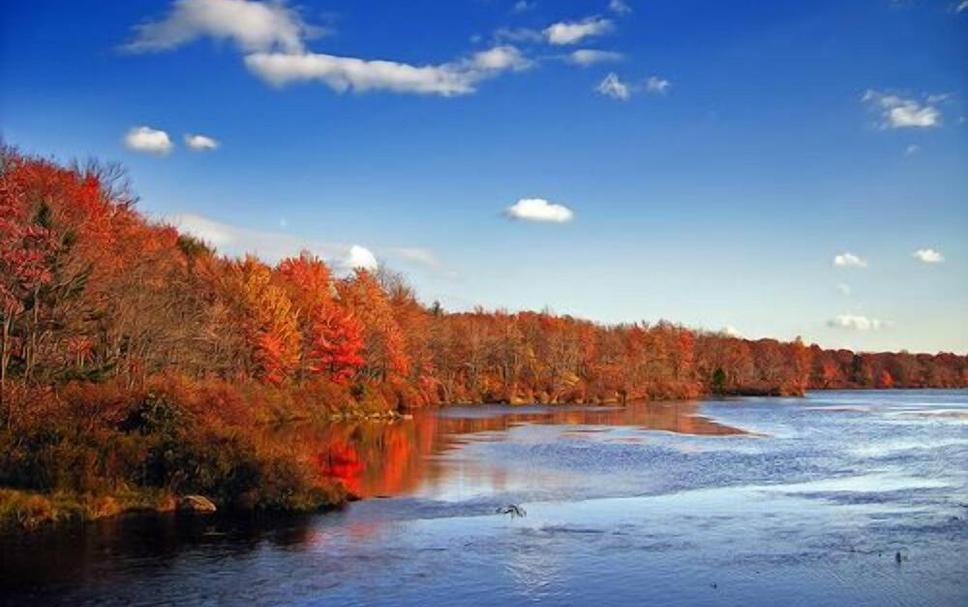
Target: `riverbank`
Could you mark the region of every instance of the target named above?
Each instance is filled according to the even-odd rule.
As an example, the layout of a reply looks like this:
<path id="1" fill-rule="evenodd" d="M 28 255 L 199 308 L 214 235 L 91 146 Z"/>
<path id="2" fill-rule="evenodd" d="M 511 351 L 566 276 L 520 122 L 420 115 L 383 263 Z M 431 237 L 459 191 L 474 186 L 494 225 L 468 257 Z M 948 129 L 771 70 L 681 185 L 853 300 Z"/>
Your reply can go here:
<path id="1" fill-rule="evenodd" d="M 314 404 L 320 395 L 307 388 L 303 392 L 279 391 L 259 386 L 235 386 L 222 381 L 190 382 L 166 376 L 150 383 L 143 389 L 131 389 L 113 383 L 68 385 L 58 390 L 46 389 L 7 391 L 0 428 L 0 529 L 27 531 L 48 525 L 91 520 L 132 512 L 173 510 L 179 497 L 198 494 L 212 501 L 220 511 L 311 512 L 340 507 L 352 494 L 332 475 L 321 445 L 278 439 L 278 428 L 287 424 L 324 425 L 334 419 L 396 419 L 400 414 L 362 402 L 350 404 L 333 400 L 337 406 Z"/>
<path id="2" fill-rule="evenodd" d="M 28 532 L 51 526 L 87 522 L 133 512 L 173 512 L 176 505 L 176 498 L 167 492 L 146 490 L 98 496 L 77 494 L 68 492 L 43 493 L 11 489 L 0 489 L 0 532 Z"/>
<path id="3" fill-rule="evenodd" d="M 19 409 L 7 400 L 9 423 L 0 428 L 0 531 L 28 532 L 47 527 L 73 524 L 133 513 L 174 511 L 180 496 L 197 494 L 211 500 L 221 512 L 316 513 L 338 508 L 362 493 L 352 479 L 373 466 L 369 456 L 351 448 L 363 436 L 378 436 L 375 442 L 420 442 L 403 428 L 389 434 L 379 428 L 412 417 L 377 401 L 359 402 L 349 400 L 328 407 L 313 400 L 311 389 L 296 393 L 260 386 L 239 387 L 222 382 L 190 383 L 169 377 L 142 390 L 117 391 L 110 385 L 76 387 L 55 392 L 30 392 L 29 404 Z M 697 418 L 676 416 L 665 425 L 674 431 L 695 427 Z M 346 433 L 328 431 L 336 426 L 353 428 Z"/>
<path id="4" fill-rule="evenodd" d="M 133 515 L 178 513 L 193 516 L 212 514 L 217 510 L 198 509 L 194 504 L 209 502 L 204 496 L 177 496 L 166 491 L 146 489 L 125 491 L 109 495 L 80 494 L 64 491 L 44 493 L 5 488 L 0 488 L 0 534 L 30 533 L 45 529 L 71 526 L 114 517 Z M 329 491 L 320 493 L 316 499 L 275 512 L 295 515 L 316 512 L 325 512 L 339 508 L 356 498 L 338 484 L 333 484 Z M 229 513 L 240 514 L 236 509 Z M 257 511 L 250 508 L 249 513 Z"/>

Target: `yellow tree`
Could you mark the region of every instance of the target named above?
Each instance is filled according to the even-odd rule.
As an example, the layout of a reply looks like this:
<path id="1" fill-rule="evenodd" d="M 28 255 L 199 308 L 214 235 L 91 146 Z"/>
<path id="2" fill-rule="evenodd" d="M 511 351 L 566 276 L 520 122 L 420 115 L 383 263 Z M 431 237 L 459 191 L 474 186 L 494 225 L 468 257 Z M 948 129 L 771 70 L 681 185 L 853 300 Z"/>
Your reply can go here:
<path id="1" fill-rule="evenodd" d="M 254 257 L 248 256 L 243 260 L 232 262 L 226 267 L 222 283 L 222 295 L 227 304 L 234 307 L 237 319 L 250 353 L 249 370 L 251 374 L 270 383 L 281 383 L 298 368 L 300 359 L 300 336 L 296 311 L 285 289 L 273 283 L 271 269 Z"/>

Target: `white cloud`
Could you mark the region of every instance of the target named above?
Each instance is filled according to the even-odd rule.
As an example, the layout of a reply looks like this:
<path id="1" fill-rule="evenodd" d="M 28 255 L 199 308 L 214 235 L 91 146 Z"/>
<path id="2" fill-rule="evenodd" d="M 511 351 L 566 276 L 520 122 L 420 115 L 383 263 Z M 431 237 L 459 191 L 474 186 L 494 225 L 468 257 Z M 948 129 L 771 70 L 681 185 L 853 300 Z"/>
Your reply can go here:
<path id="1" fill-rule="evenodd" d="M 923 103 L 913 99 L 868 89 L 861 99 L 879 112 L 881 117 L 880 128 L 928 128 L 940 126 L 942 116 L 940 110 L 933 104 L 944 100 L 947 96 L 932 95 L 927 97 Z"/>
<path id="2" fill-rule="evenodd" d="M 528 68 L 531 64 L 514 46 L 503 45 L 479 52 L 468 58 L 446 64 L 419 66 L 385 60 L 370 60 L 313 53 L 292 54 L 280 53 L 255 53 L 244 57 L 248 69 L 269 83 L 278 86 L 301 81 L 320 81 L 339 92 L 351 90 L 357 92 L 384 90 L 393 92 L 453 96 L 473 93 L 480 81 L 507 71 L 518 71 Z"/>
<path id="3" fill-rule="evenodd" d="M 609 19 L 598 17 L 592 17 L 576 22 L 559 22 L 551 25 L 543 31 L 548 42 L 554 45 L 564 45 L 575 44 L 588 37 L 603 35 L 614 29 L 612 23 Z"/>
<path id="4" fill-rule="evenodd" d="M 623 54 L 617 52 L 588 49 L 580 49 L 574 51 L 568 55 L 568 61 L 582 67 L 586 67 L 601 63 L 621 61 L 623 58 Z"/>
<path id="5" fill-rule="evenodd" d="M 868 265 L 868 261 L 850 252 L 845 252 L 835 256 L 833 262 L 834 265 L 840 267 L 847 267 L 866 268 Z"/>
<path id="6" fill-rule="evenodd" d="M 512 12 L 517 13 L 521 13 L 533 10 L 537 4 L 536 2 L 530 2 L 526 0 L 519 0 L 512 6 Z"/>
<path id="7" fill-rule="evenodd" d="M 924 263 L 933 264 L 941 263 L 945 261 L 945 259 L 941 252 L 930 248 L 917 249 L 913 254 L 913 257 Z"/>
<path id="8" fill-rule="evenodd" d="M 500 45 L 484 51 L 480 51 L 474 54 L 471 59 L 470 65 L 480 70 L 487 71 L 497 71 L 512 70 L 519 71 L 531 67 L 532 62 L 525 57 L 516 47 L 509 45 Z"/>
<path id="9" fill-rule="evenodd" d="M 617 14 L 622 15 L 631 13 L 632 11 L 631 7 L 627 3 L 622 0 L 610 0 L 608 7 L 611 11 Z"/>
<path id="10" fill-rule="evenodd" d="M 358 245 L 351 245 L 346 261 L 346 266 L 355 269 L 359 268 L 362 269 L 373 270 L 377 268 L 379 264 L 374 254 L 368 248 Z"/>
<path id="11" fill-rule="evenodd" d="M 212 138 L 201 134 L 185 134 L 184 139 L 185 143 L 189 149 L 196 151 L 211 151 L 216 149 L 220 146 L 219 142 Z"/>
<path id="12" fill-rule="evenodd" d="M 316 34 L 320 31 L 305 24 L 297 12 L 280 1 L 272 2 L 262 2 L 251 0 L 175 0 L 169 13 L 159 20 L 136 26 L 134 39 L 123 48 L 132 52 L 149 52 L 170 50 L 206 36 L 221 40 L 231 40 L 244 52 L 280 50 L 290 53 L 303 51 L 303 40 Z"/>
<path id="13" fill-rule="evenodd" d="M 125 146 L 132 150 L 160 155 L 166 155 L 173 149 L 174 145 L 167 132 L 155 129 L 145 126 L 131 128 L 124 137 L 124 142 Z"/>
<path id="14" fill-rule="evenodd" d="M 245 62 L 248 69 L 267 82 L 279 86 L 298 81 L 321 81 L 337 91 L 343 92 L 351 89 L 360 92 L 372 90 L 381 90 L 450 96 L 474 92 L 473 84 L 467 77 L 444 66 L 415 66 L 390 61 L 370 60 L 313 53 L 295 54 L 273 53 L 257 53 L 246 56 Z"/>
<path id="15" fill-rule="evenodd" d="M 624 100 L 628 100 L 631 95 L 630 87 L 619 79 L 618 75 L 614 73 L 609 73 L 599 84 L 595 89 L 601 94 L 615 99 Z"/>
<path id="16" fill-rule="evenodd" d="M 646 81 L 645 86 L 645 90 L 650 93 L 665 94 L 671 86 L 671 81 L 655 76 L 650 76 Z"/>
<path id="17" fill-rule="evenodd" d="M 731 325 L 727 324 L 722 330 L 721 332 L 731 337 L 738 338 L 743 338 L 743 335 L 738 329 Z"/>
<path id="18" fill-rule="evenodd" d="M 509 218 L 520 220 L 540 222 L 565 223 L 571 221 L 574 217 L 573 211 L 564 205 L 552 203 L 544 199 L 538 198 L 528 198 L 519 200 L 504 211 Z"/>
<path id="19" fill-rule="evenodd" d="M 838 292 L 845 296 L 850 296 L 852 292 L 850 285 L 844 283 L 840 283 L 836 285 Z"/>
<path id="20" fill-rule="evenodd" d="M 616 99 L 625 100 L 630 99 L 633 94 L 638 94 L 642 93 L 664 95 L 672 85 L 671 81 L 655 76 L 651 76 L 640 85 L 630 84 L 621 80 L 617 74 L 613 72 L 607 75 L 599 84 L 596 89 L 599 93 Z"/>
<path id="21" fill-rule="evenodd" d="M 905 155 L 908 156 L 914 155 L 920 152 L 921 149 L 919 145 L 915 144 L 909 144 L 905 149 Z"/>
<path id="22" fill-rule="evenodd" d="M 850 314 L 841 314 L 832 319 L 827 322 L 828 326 L 834 328 L 862 331 L 875 331 L 890 327 L 893 323 L 867 317 L 862 315 Z"/>

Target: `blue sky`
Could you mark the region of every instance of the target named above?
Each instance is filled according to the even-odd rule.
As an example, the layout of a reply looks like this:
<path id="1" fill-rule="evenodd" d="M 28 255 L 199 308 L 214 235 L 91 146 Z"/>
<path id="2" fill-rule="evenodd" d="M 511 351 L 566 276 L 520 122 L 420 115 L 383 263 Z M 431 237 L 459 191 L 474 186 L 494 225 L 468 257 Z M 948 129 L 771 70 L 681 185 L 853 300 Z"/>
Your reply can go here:
<path id="1" fill-rule="evenodd" d="M 790 2 L 473 0 L 264 3 L 247 0 L 100 2 L 15 0 L 0 7 L 0 123 L 6 143 L 62 160 L 92 156 L 125 164 L 144 211 L 206 237 L 229 255 L 254 250 L 270 261 L 308 246 L 344 269 L 376 258 L 407 274 L 425 301 L 439 299 L 451 310 L 475 306 L 554 310 L 608 322 L 667 319 L 708 330 L 729 327 L 748 337 L 795 337 L 833 347 L 968 351 L 968 124 L 968 3 L 954 1 L 880 0 Z"/>

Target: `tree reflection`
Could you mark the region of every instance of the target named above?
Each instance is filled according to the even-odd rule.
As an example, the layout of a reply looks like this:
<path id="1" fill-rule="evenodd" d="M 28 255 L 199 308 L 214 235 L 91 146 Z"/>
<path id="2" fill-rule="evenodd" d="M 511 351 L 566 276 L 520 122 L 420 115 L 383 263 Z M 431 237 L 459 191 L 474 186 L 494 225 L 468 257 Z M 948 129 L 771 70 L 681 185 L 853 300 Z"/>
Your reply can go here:
<path id="1" fill-rule="evenodd" d="M 545 425 L 627 427 L 694 435 L 743 435 L 743 430 L 718 423 L 697 413 L 698 402 L 671 403 L 642 403 L 621 407 L 521 407 L 483 406 L 415 412 L 411 418 L 389 423 L 367 421 L 335 423 L 321 428 L 287 429 L 287 440 L 299 442 L 305 450 L 314 452 L 317 472 L 323 477 L 339 479 L 354 495 L 364 498 L 412 493 L 424 484 L 436 484 L 452 471 L 434 456 L 453 450 L 475 435 L 505 431 L 524 424 Z"/>

